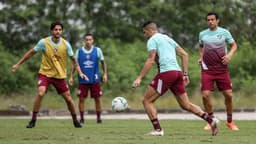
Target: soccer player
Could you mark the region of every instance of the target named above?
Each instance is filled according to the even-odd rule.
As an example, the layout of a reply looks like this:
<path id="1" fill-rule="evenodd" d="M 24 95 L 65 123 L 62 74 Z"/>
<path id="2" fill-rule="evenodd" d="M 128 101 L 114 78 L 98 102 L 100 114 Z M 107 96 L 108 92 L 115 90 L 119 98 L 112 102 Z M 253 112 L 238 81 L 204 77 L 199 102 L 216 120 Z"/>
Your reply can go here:
<path id="1" fill-rule="evenodd" d="M 76 115 L 75 106 L 73 101 L 67 84 L 65 80 L 66 76 L 67 66 L 67 57 L 70 57 L 72 64 L 76 69 L 81 77 L 86 80 L 88 80 L 87 76 L 82 73 L 78 64 L 73 56 L 73 51 L 71 46 L 69 42 L 62 38 L 61 35 L 63 31 L 63 24 L 58 21 L 51 23 L 50 29 L 52 35 L 42 39 L 35 45 L 35 47 L 28 50 L 25 54 L 16 64 L 12 66 L 12 71 L 15 72 L 20 66 L 20 65 L 26 61 L 38 52 L 42 52 L 42 58 L 41 65 L 40 69 L 38 73 L 38 86 L 37 95 L 34 102 L 32 118 L 26 127 L 31 128 L 35 127 L 38 113 L 41 105 L 42 100 L 47 91 L 49 85 L 52 84 L 56 89 L 58 93 L 64 98 L 73 120 L 74 127 L 78 128 L 82 127 L 78 121 Z"/>
<path id="2" fill-rule="evenodd" d="M 206 110 L 210 116 L 213 116 L 213 107 L 211 102 L 210 95 L 211 91 L 214 91 L 214 82 L 215 82 L 220 92 L 221 91 L 225 98 L 225 102 L 227 114 L 227 120 L 226 124 L 230 129 L 236 131 L 240 129 L 236 125 L 232 120 L 232 113 L 233 109 L 232 98 L 232 86 L 230 77 L 228 69 L 228 65 L 233 55 L 237 49 L 237 45 L 231 34 L 228 30 L 218 26 L 220 20 L 217 13 L 211 12 L 207 14 L 206 19 L 208 24 L 208 28 L 200 32 L 199 37 L 199 53 L 200 57 L 198 61 L 202 68 L 201 75 L 201 88 L 203 103 Z M 206 130 L 210 130 L 211 128 L 208 124 L 203 128 Z M 230 50 L 228 53 L 226 44 L 230 46 Z"/>
<path id="3" fill-rule="evenodd" d="M 80 123 L 84 123 L 84 118 L 85 100 L 88 96 L 88 92 L 90 91 L 90 94 L 91 98 L 94 98 L 96 111 L 97 119 L 97 123 L 100 124 L 102 123 L 101 114 L 102 107 L 101 100 L 102 92 L 100 82 L 100 77 L 99 62 L 100 60 L 103 72 L 103 76 L 102 78 L 103 82 L 107 82 L 107 68 L 102 51 L 100 48 L 93 45 L 94 41 L 93 35 L 88 33 L 89 34 L 85 34 L 83 38 L 85 45 L 77 50 L 76 53 L 76 58 L 83 73 L 84 73 L 88 76 L 89 80 L 89 81 L 85 80 L 79 76 L 78 77 L 79 84 L 78 87 L 79 107 L 80 115 Z M 70 74 L 70 79 L 69 81 L 71 85 L 73 82 L 73 76 L 74 68 L 72 68 L 72 72 Z"/>
<path id="4" fill-rule="evenodd" d="M 206 121 L 211 125 L 212 131 L 212 135 L 216 135 L 218 132 L 217 124 L 219 120 L 213 117 L 209 117 L 206 112 L 202 111 L 200 107 L 190 102 L 185 89 L 185 85 L 189 84 L 188 69 L 188 55 L 185 50 L 181 47 L 171 38 L 164 34 L 159 33 L 156 23 L 149 21 L 144 24 L 143 27 L 144 36 L 148 39 L 147 44 L 148 53 L 148 57 L 145 62 L 144 66 L 140 73 L 132 85 L 133 88 L 137 88 L 140 84 L 143 78 L 151 69 L 155 61 L 159 71 L 149 85 L 144 96 L 143 103 L 146 112 L 148 116 L 151 121 L 154 128 L 148 135 L 155 136 L 163 136 L 164 132 L 160 125 L 157 115 L 157 111 L 153 104 L 153 103 L 169 89 L 173 92 L 178 103 L 183 109 L 193 113 Z M 177 61 L 176 54 L 182 58 L 183 72 L 181 69 Z"/>

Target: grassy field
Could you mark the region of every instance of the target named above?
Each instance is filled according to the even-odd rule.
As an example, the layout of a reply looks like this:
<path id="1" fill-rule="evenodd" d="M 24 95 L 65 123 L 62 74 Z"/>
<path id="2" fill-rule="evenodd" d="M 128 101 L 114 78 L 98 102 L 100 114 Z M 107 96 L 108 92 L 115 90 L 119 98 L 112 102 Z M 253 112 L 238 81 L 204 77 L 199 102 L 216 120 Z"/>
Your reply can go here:
<path id="1" fill-rule="evenodd" d="M 165 135 L 162 137 L 153 137 L 144 135 L 152 129 L 151 123 L 147 120 L 136 120 L 132 119 L 128 120 L 104 120 L 102 125 L 96 124 L 95 120 L 87 120 L 83 128 L 79 129 L 73 128 L 73 126 L 70 119 L 65 119 L 61 120 L 57 119 L 39 119 L 36 127 L 32 129 L 25 129 L 28 119 L 1 119 L 0 120 L 0 143 L 3 144 L 71 144 L 168 144 L 239 144 L 255 144 L 256 139 L 255 135 L 256 131 L 256 121 L 236 121 L 240 128 L 240 131 L 235 132 L 231 131 L 222 123 L 220 126 L 220 132 L 218 136 L 212 137 L 209 131 L 203 131 L 204 122 L 197 120 L 162 120 L 160 121 L 165 131 Z"/>

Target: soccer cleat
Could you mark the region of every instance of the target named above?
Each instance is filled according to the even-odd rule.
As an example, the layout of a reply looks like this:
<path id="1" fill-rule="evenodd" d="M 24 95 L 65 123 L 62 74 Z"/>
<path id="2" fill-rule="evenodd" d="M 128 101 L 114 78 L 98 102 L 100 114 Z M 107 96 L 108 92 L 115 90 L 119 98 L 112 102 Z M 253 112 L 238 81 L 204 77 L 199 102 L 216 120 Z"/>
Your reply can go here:
<path id="1" fill-rule="evenodd" d="M 101 119 L 97 119 L 97 124 L 102 124 L 102 120 Z"/>
<path id="2" fill-rule="evenodd" d="M 211 130 L 211 127 L 209 123 L 207 123 L 204 128 L 204 130 Z"/>
<path id="3" fill-rule="evenodd" d="M 232 130 L 233 131 L 238 131 L 239 129 L 234 122 L 229 122 L 231 123 L 227 122 L 226 121 L 226 126 Z"/>
<path id="4" fill-rule="evenodd" d="M 35 127 L 36 123 L 36 120 L 31 120 L 26 127 L 27 128 L 31 128 Z"/>
<path id="5" fill-rule="evenodd" d="M 80 124 L 84 124 L 84 119 L 80 119 Z"/>
<path id="6" fill-rule="evenodd" d="M 219 122 L 219 119 L 215 118 L 212 118 L 211 127 L 212 132 L 212 136 L 216 136 L 218 132 L 219 131 L 217 126 Z"/>
<path id="7" fill-rule="evenodd" d="M 74 120 L 73 123 L 75 128 L 82 128 L 82 125 L 76 120 Z"/>
<path id="8" fill-rule="evenodd" d="M 164 131 L 163 130 L 157 131 L 158 130 L 154 130 L 150 132 L 146 135 L 153 136 L 163 136 L 164 135 Z"/>

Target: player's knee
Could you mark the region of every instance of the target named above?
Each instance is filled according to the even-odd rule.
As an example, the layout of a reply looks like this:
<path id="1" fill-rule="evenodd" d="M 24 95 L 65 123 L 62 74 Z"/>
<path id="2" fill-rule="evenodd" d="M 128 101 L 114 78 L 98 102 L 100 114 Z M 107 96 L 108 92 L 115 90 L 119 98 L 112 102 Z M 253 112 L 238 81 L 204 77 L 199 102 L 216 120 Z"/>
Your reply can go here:
<path id="1" fill-rule="evenodd" d="M 148 104 L 149 103 L 145 98 L 144 100 L 143 98 L 142 103 L 144 106 Z"/>
<path id="2" fill-rule="evenodd" d="M 96 98 L 94 99 L 96 103 L 100 103 L 100 98 Z"/>
<path id="3" fill-rule="evenodd" d="M 210 95 L 208 94 L 203 94 L 202 97 L 204 99 L 209 99 Z"/>
<path id="4" fill-rule="evenodd" d="M 225 100 L 228 101 L 232 101 L 232 95 L 227 95 L 229 96 L 225 96 Z"/>
<path id="5" fill-rule="evenodd" d="M 73 101 L 71 97 L 72 96 L 69 96 L 65 97 L 66 104 L 67 103 L 72 103 Z"/>
<path id="6" fill-rule="evenodd" d="M 38 97 L 43 97 L 45 94 L 45 92 L 43 91 L 39 91 L 38 93 Z"/>

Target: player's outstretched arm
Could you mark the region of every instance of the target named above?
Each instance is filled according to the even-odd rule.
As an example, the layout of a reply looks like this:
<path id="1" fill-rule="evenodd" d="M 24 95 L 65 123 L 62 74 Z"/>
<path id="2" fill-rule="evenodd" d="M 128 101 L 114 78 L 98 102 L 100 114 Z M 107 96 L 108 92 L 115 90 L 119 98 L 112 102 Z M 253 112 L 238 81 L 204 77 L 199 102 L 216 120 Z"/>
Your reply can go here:
<path id="1" fill-rule="evenodd" d="M 12 66 L 12 72 L 16 72 L 16 71 L 22 63 L 23 63 L 35 54 L 37 52 L 33 49 L 35 48 L 31 48 L 30 50 L 26 52 L 24 56 L 15 64 Z"/>
<path id="2" fill-rule="evenodd" d="M 150 52 L 149 50 L 149 54 L 147 59 L 144 64 L 143 68 L 138 76 L 134 81 L 132 85 L 132 88 L 136 88 L 139 87 L 142 79 L 151 69 L 153 65 L 155 62 L 156 52 L 155 50 L 151 50 Z"/>

